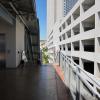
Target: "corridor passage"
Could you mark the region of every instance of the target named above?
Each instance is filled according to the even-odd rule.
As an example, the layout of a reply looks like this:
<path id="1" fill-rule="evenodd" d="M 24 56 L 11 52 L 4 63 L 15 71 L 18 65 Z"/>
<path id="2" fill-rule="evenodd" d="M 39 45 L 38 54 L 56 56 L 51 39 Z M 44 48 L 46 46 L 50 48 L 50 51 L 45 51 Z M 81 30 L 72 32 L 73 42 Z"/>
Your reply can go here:
<path id="1" fill-rule="evenodd" d="M 23 68 L 13 69 L 8 69 L 0 71 L 0 100 L 72 100 L 70 96 L 70 92 L 69 91 L 65 86 L 56 73 L 54 68 L 50 65 L 45 65 L 38 67 L 29 64 L 25 64 L 27 65 L 22 69 Z"/>

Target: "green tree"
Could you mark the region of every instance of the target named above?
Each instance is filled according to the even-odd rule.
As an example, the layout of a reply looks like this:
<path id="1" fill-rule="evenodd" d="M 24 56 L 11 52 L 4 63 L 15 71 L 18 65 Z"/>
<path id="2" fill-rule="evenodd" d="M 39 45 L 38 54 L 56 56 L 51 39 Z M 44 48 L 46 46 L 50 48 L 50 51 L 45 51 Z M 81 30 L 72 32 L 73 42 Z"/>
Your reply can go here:
<path id="1" fill-rule="evenodd" d="M 49 63 L 49 55 L 47 53 L 48 50 L 46 46 L 45 48 L 42 49 L 42 58 L 43 64 L 45 64 Z"/>

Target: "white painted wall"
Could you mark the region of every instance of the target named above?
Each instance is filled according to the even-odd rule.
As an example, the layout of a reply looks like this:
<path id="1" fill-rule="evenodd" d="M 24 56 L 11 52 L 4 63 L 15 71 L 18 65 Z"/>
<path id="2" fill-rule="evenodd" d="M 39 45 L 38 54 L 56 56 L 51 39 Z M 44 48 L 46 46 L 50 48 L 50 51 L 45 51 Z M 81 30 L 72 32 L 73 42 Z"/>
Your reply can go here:
<path id="1" fill-rule="evenodd" d="M 24 25 L 20 22 L 18 18 L 16 18 L 16 65 L 17 67 L 20 63 L 21 57 L 21 55 L 17 52 L 20 51 L 24 50 L 24 45 L 25 47 L 24 40 L 25 30 Z"/>

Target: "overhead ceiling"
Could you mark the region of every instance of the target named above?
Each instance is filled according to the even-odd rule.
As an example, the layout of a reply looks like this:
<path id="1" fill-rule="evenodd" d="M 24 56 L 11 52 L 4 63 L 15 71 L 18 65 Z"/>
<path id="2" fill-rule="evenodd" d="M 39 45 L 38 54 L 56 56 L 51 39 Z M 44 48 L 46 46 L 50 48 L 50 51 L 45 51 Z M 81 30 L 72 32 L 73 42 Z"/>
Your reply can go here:
<path id="1" fill-rule="evenodd" d="M 15 14 L 15 13 L 11 7 L 9 3 L 11 2 L 17 10 L 19 12 L 21 13 L 19 14 L 24 14 L 22 15 L 27 14 L 31 14 L 35 15 L 36 13 L 35 9 L 36 11 L 35 6 L 35 0 L 0 0 L 0 2 L 6 9 L 7 7 L 7 10 L 13 14 Z"/>
<path id="2" fill-rule="evenodd" d="M 27 26 L 29 31 L 32 33 L 37 33 L 38 32 L 38 28 L 36 27 L 38 27 L 37 22 L 36 10 L 35 5 L 35 0 L 0 0 L 0 2 L 12 15 L 16 17 L 16 13 L 17 14 L 11 6 L 10 4 L 13 4 L 14 7 L 17 11 L 19 16 L 20 15 L 22 17 Z M 29 19 L 27 18 L 31 18 L 31 22 Z"/>

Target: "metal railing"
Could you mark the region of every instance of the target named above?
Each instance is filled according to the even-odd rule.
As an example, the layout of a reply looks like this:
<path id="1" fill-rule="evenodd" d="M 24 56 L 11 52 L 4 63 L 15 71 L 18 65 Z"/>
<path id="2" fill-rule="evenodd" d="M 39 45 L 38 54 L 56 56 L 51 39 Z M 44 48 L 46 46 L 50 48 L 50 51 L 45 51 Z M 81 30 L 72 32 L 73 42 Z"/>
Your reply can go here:
<path id="1" fill-rule="evenodd" d="M 58 52 L 56 55 L 56 62 L 59 63 L 59 64 L 63 71 L 64 75 L 65 81 L 64 81 L 67 86 L 70 89 L 74 100 L 100 100 L 100 79 L 97 78 L 93 75 L 84 70 L 82 67 L 77 64 L 70 58 L 64 53 L 66 52 L 61 51 L 63 52 Z"/>

